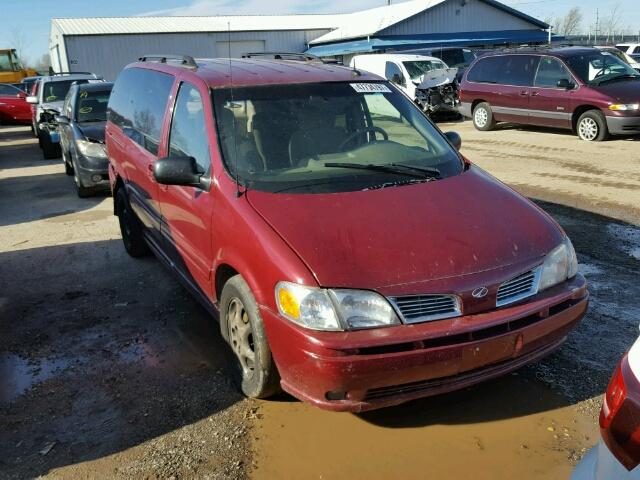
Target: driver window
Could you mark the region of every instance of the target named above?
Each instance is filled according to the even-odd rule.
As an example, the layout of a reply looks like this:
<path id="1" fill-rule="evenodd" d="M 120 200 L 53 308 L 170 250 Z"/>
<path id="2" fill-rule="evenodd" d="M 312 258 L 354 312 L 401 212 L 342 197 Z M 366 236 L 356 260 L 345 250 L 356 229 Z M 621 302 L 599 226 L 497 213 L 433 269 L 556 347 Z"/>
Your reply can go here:
<path id="1" fill-rule="evenodd" d="M 572 82 L 572 77 L 564 65 L 561 64 L 557 59 L 549 57 L 543 57 L 540 62 L 536 76 L 534 86 L 544 88 L 557 88 L 558 81 L 565 79 Z"/>
<path id="2" fill-rule="evenodd" d="M 368 94 L 363 96 L 367 106 L 371 119 L 372 127 L 376 127 L 382 129 L 392 138 L 394 142 L 410 147 L 417 147 L 429 150 L 428 146 L 424 137 L 401 116 L 398 111 L 385 97 L 383 93 L 376 93 L 374 94 Z M 374 132 L 376 140 L 382 140 L 381 131 Z"/>
<path id="3" fill-rule="evenodd" d="M 403 75 L 401 70 L 399 66 L 393 62 L 386 62 L 385 71 L 385 78 L 390 81 L 393 81 L 394 83 L 403 84 Z"/>
<path id="4" fill-rule="evenodd" d="M 209 172 L 210 166 L 209 145 L 202 99 L 198 90 L 193 86 L 187 83 L 181 83 L 174 109 L 170 133 L 170 143 L 169 148 L 171 156 L 187 156 L 195 159 L 201 173 Z"/>

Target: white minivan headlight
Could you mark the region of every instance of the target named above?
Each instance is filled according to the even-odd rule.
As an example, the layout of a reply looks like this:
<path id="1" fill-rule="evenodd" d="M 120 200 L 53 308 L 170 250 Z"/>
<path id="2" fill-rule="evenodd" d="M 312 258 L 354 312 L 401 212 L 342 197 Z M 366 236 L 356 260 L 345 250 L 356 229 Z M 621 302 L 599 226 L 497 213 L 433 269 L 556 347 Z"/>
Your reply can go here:
<path id="1" fill-rule="evenodd" d="M 279 282 L 276 286 L 276 303 L 280 314 L 289 320 L 307 328 L 318 330 L 338 331 L 391 326 L 400 324 L 398 317 L 388 301 L 382 296 L 374 292 L 369 291 L 346 289 L 325 289 L 304 286 L 289 282 Z"/>
<path id="2" fill-rule="evenodd" d="M 104 144 L 82 140 L 77 140 L 76 144 L 81 154 L 86 157 L 99 158 L 107 158 L 106 150 Z"/>
<path id="3" fill-rule="evenodd" d="M 568 237 L 565 237 L 564 241 L 550 252 L 545 258 L 541 271 L 539 285 L 539 291 L 547 289 L 574 277 L 578 271 L 578 264 L 576 254 L 572 244 Z"/>

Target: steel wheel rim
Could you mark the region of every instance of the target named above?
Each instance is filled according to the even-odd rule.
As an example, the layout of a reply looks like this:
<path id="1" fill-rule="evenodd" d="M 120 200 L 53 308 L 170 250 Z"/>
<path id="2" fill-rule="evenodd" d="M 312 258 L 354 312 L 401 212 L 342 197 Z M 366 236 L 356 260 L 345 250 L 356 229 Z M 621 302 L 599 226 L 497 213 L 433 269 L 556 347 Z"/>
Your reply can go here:
<path id="1" fill-rule="evenodd" d="M 580 122 L 579 131 L 580 135 L 584 140 L 591 141 L 595 139 L 598 135 L 599 129 L 598 125 L 594 119 L 590 118 L 585 118 Z"/>
<path id="2" fill-rule="evenodd" d="M 483 108 L 478 108 L 476 111 L 474 116 L 476 123 L 479 127 L 483 127 L 486 126 L 488 119 L 488 112 Z"/>
<path id="3" fill-rule="evenodd" d="M 231 347 L 239 362 L 242 372 L 243 377 L 248 379 L 253 377 L 255 366 L 255 353 L 252 328 L 248 313 L 245 308 L 241 300 L 237 298 L 233 298 L 230 302 L 227 311 L 227 320 L 229 328 L 229 342 Z"/>

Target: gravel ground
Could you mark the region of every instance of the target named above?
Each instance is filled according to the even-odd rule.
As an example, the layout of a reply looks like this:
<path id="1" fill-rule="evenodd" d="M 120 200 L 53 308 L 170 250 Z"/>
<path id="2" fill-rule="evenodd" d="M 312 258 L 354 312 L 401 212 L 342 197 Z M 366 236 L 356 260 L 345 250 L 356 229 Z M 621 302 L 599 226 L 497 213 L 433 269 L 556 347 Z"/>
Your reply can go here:
<path id="1" fill-rule="evenodd" d="M 22 128 L 0 128 L 0 478 L 21 478 L 47 475 L 53 478 L 280 478 L 297 473 L 304 478 L 321 474 L 319 464 L 333 468 L 322 478 L 358 477 L 358 466 L 369 465 L 366 478 L 383 478 L 390 467 L 424 466 L 408 459 L 429 459 L 431 471 L 438 472 L 453 463 L 458 474 L 480 479 L 478 464 L 495 478 L 549 478 L 566 471 L 597 439 L 594 433 L 602 394 L 616 362 L 637 336 L 639 319 L 640 221 L 636 184 L 640 163 L 637 142 L 622 139 L 593 146 L 561 133 L 509 128 L 490 133 L 475 132 L 468 122 L 441 126 L 462 132 L 464 152 L 480 166 L 535 199 L 558 220 L 572 238 L 593 297 L 589 313 L 561 350 L 543 361 L 506 378 L 466 391 L 362 416 L 327 414 L 285 397 L 266 402 L 244 400 L 228 379 L 226 347 L 208 316 L 153 257 L 135 261 L 124 254 L 110 197 L 77 199 L 59 161 L 43 161 L 34 139 Z M 446 451 L 463 452 L 475 461 L 460 462 L 446 455 Z M 426 444 L 437 454 L 432 458 L 421 453 Z M 290 451 L 298 451 L 292 468 Z M 328 455 L 332 462 L 319 462 Z"/>

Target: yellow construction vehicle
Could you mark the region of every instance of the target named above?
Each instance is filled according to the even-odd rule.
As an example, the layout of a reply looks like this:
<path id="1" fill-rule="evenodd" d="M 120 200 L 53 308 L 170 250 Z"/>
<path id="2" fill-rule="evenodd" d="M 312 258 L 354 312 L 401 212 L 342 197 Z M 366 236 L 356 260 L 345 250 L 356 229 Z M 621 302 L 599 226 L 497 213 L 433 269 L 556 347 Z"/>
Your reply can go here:
<path id="1" fill-rule="evenodd" d="M 18 57 L 15 49 L 0 49 L 0 83 L 19 83 L 24 78 L 39 75 L 34 69 L 25 69 Z"/>

